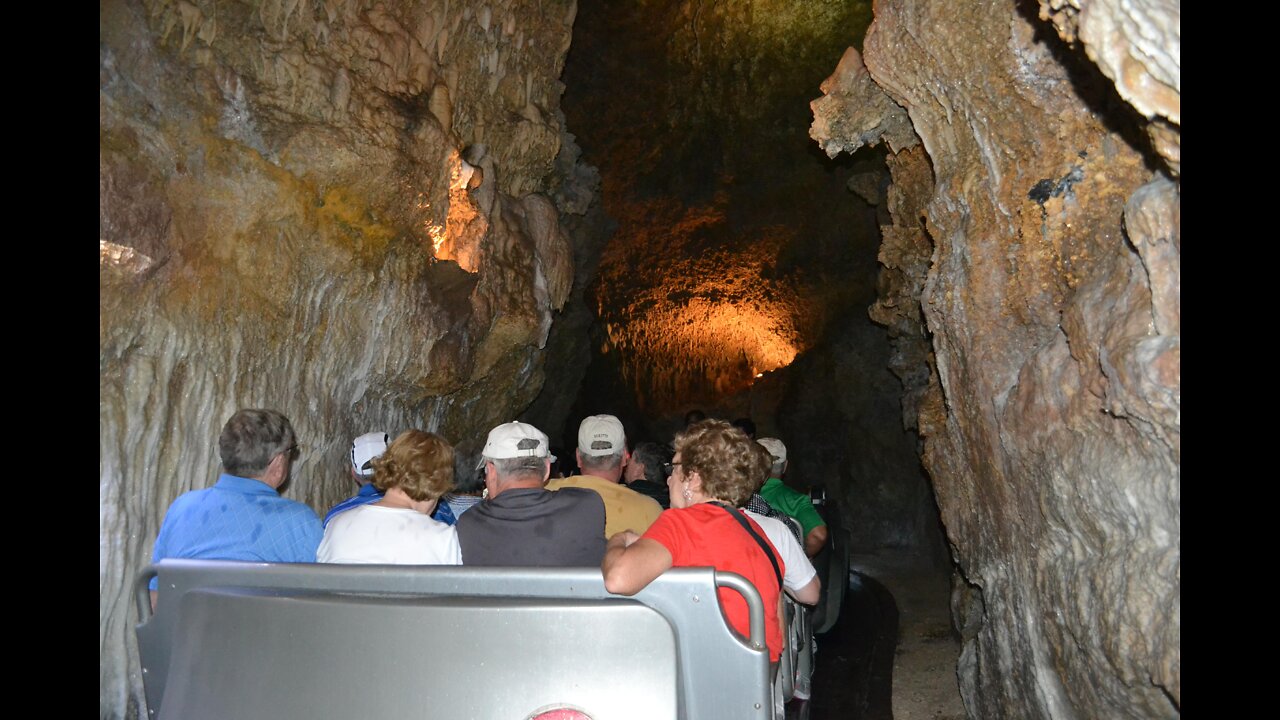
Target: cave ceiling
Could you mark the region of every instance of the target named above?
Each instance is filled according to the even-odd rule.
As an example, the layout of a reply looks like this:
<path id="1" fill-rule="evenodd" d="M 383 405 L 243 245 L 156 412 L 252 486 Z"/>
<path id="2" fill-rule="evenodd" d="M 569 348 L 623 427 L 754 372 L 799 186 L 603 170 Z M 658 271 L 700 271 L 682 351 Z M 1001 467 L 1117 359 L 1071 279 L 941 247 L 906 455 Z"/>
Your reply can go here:
<path id="1" fill-rule="evenodd" d="M 598 350 L 611 357 L 645 412 L 670 413 L 694 405 L 712 405 L 791 363 L 819 341 L 835 317 L 862 312 L 874 298 L 874 247 L 878 242 L 874 212 L 845 187 L 851 180 L 875 187 L 882 171 L 865 159 L 830 161 L 806 135 L 811 116 L 808 104 L 847 46 L 857 43 L 870 18 L 870 3 L 791 2 L 707 3 L 673 2 L 612 4 L 580 2 L 573 44 L 566 64 L 564 105 L 568 129 L 577 136 L 586 160 L 601 169 L 604 209 L 617 223 L 587 297 L 599 318 Z"/>

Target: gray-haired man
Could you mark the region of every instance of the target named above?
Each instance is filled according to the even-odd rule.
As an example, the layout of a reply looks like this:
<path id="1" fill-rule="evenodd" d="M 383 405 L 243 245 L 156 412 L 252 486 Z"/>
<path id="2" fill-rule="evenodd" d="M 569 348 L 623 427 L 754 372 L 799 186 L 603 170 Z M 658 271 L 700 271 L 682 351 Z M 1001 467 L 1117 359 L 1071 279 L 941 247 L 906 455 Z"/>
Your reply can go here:
<path id="1" fill-rule="evenodd" d="M 606 507 L 605 538 L 628 529 L 642 535 L 664 510 L 658 502 L 635 491 L 620 482 L 630 458 L 626 445 L 626 437 L 622 423 L 613 415 L 602 414 L 587 417 L 580 423 L 576 458 L 582 471 L 580 475 L 554 480 L 547 485 L 548 489 L 558 491 L 571 488 L 586 488 L 599 494 Z"/>
<path id="2" fill-rule="evenodd" d="M 457 527 L 464 565 L 497 566 L 598 566 L 603 558 L 605 509 L 599 495 L 589 490 L 571 488 L 552 493 L 544 488 L 552 463 L 547 436 L 532 425 L 510 421 L 491 430 L 483 449 L 480 467 L 484 469 L 486 498 L 458 518 Z"/>
<path id="3" fill-rule="evenodd" d="M 233 415 L 223 427 L 218 442 L 223 471 L 213 487 L 190 491 L 174 500 L 166 514 L 154 546 L 153 563 L 166 558 L 191 558 L 269 562 L 314 562 L 322 534 L 320 519 L 308 505 L 280 497 L 278 490 L 287 480 L 298 451 L 295 434 L 290 422 L 279 411 L 244 408 Z"/>

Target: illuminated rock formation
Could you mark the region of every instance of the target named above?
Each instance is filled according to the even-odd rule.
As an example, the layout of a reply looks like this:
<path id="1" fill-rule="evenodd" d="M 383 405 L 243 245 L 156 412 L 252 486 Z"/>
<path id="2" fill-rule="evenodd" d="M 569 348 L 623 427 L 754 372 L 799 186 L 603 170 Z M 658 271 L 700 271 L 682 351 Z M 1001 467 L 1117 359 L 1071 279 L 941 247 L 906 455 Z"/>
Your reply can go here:
<path id="1" fill-rule="evenodd" d="M 590 293 L 603 327 L 600 341 L 649 415 L 675 414 L 695 405 L 729 407 L 763 375 L 784 368 L 819 341 L 831 321 L 870 298 L 869 263 L 840 245 L 871 248 L 876 234 L 869 210 L 853 206 L 836 173 L 810 156 L 805 107 L 816 86 L 849 37 L 849 24 L 866 20 L 866 6 L 825 0 L 806 3 L 726 3 L 613 6 L 583 2 L 575 47 L 566 70 L 566 111 L 589 161 L 602 169 L 606 210 L 619 222 Z"/>
<path id="2" fill-rule="evenodd" d="M 591 198 L 558 115 L 561 65 L 571 37 L 574 3 L 501 0 L 486 3 L 329 1 L 316 3 L 121 0 L 102 3 L 100 19 L 100 470 L 101 704 L 103 716 L 135 716 L 142 690 L 133 643 L 132 578 L 148 561 L 162 515 L 174 496 L 216 478 L 218 429 L 237 407 L 272 407 L 288 415 L 298 432 L 302 453 L 285 494 L 321 511 L 352 491 L 344 460 L 351 437 L 372 429 L 438 429 L 465 451 L 473 451 L 487 429 L 527 407 L 543 386 L 543 349 L 555 311 L 564 306 L 573 281 L 572 249 L 560 219 L 564 209 L 581 213 Z"/>

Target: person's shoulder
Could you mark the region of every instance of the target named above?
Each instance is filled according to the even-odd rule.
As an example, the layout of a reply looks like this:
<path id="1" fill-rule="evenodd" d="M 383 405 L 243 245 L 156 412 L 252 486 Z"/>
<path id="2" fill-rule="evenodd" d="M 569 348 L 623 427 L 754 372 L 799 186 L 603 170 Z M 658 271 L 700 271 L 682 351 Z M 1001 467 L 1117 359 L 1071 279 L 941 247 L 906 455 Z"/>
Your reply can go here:
<path id="1" fill-rule="evenodd" d="M 421 535 L 432 538 L 443 537 L 450 535 L 456 535 L 456 525 L 452 525 L 438 520 L 428 515 L 423 514 L 419 517 L 414 518 L 416 527 Z"/>
<path id="2" fill-rule="evenodd" d="M 352 506 L 363 503 L 360 502 L 365 498 L 358 494 L 354 494 L 340 501 L 332 506 L 335 509 L 345 506 Z"/>
<path id="3" fill-rule="evenodd" d="M 334 514 L 329 520 L 328 525 L 341 522 L 343 524 L 348 525 L 369 517 L 377 512 L 371 503 L 363 503 L 351 505 Z"/>
<path id="4" fill-rule="evenodd" d="M 546 486 L 548 490 L 558 491 L 564 489 L 574 488 L 592 490 L 610 485 L 608 481 L 598 477 L 589 475 L 576 475 L 563 478 L 552 479 Z"/>
<path id="5" fill-rule="evenodd" d="M 170 505 L 169 512 L 180 511 L 184 508 L 194 505 L 198 505 L 209 498 L 213 492 L 213 487 L 206 487 L 187 491 L 175 498 Z"/>
<path id="6" fill-rule="evenodd" d="M 322 523 L 323 534 L 326 536 L 343 534 L 351 529 L 352 524 L 360 517 L 354 512 L 360 508 L 351 508 L 333 515 L 326 521 Z"/>
<path id="7" fill-rule="evenodd" d="M 683 525 L 698 524 L 706 520 L 708 514 L 706 510 L 715 508 L 708 508 L 706 503 L 700 503 L 684 508 L 670 508 L 662 510 L 653 525 L 661 523 L 665 525 Z"/>
<path id="8" fill-rule="evenodd" d="M 621 489 L 635 506 L 643 508 L 656 514 L 662 512 L 662 506 L 656 499 L 651 496 L 629 487 L 624 486 L 620 486 Z"/>
<path id="9" fill-rule="evenodd" d="M 313 522 L 319 525 L 320 519 L 315 510 L 308 505 L 296 500 L 281 497 L 279 507 L 281 512 L 287 517 L 291 519 L 306 522 Z M 349 509 L 342 514 L 353 512 L 356 508 Z"/>
<path id="10" fill-rule="evenodd" d="M 763 529 L 768 529 L 771 527 L 775 527 L 779 529 L 784 529 L 781 522 L 775 518 L 772 518 L 749 509 L 744 509 L 743 513 Z"/>
<path id="11" fill-rule="evenodd" d="M 555 491 L 556 501 L 569 505 L 583 506 L 583 505 L 592 507 L 599 506 L 603 512 L 603 501 L 599 493 L 593 490 L 586 488 L 569 486 Z"/>
<path id="12" fill-rule="evenodd" d="M 198 502 L 201 497 L 208 494 L 210 488 L 202 488 L 200 489 L 195 489 L 184 492 L 176 497 L 171 503 L 171 507 L 175 507 L 188 504 L 194 502 Z"/>
<path id="13" fill-rule="evenodd" d="M 598 493 L 590 489 L 571 484 L 567 484 L 555 490 L 557 497 L 564 498 L 587 497 L 593 496 L 598 497 Z M 570 480 L 573 478 L 567 478 L 563 480 Z"/>
<path id="14" fill-rule="evenodd" d="M 789 497 L 796 498 L 802 498 L 807 501 L 809 501 L 808 495 L 797 490 L 779 479 L 776 485 L 779 492 Z"/>
<path id="15" fill-rule="evenodd" d="M 751 520 L 755 522 L 776 546 L 789 543 L 793 545 L 797 544 L 795 538 L 782 520 L 757 513 L 750 510 L 743 511 Z"/>

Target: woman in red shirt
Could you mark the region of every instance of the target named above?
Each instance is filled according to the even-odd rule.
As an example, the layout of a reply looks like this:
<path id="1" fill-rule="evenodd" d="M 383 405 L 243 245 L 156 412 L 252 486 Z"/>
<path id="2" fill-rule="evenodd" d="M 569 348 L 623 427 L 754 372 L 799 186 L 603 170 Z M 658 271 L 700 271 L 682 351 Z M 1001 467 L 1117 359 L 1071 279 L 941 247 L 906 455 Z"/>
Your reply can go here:
<path id="1" fill-rule="evenodd" d="M 602 564 L 606 590 L 616 594 L 633 595 L 670 567 L 709 567 L 743 576 L 759 590 L 765 609 L 766 640 L 771 661 L 778 661 L 783 646 L 778 613 L 780 590 L 779 578 L 786 572 L 782 559 L 755 522 L 736 509 L 750 498 L 764 472 L 750 438 L 741 430 L 721 420 L 707 420 L 696 423 L 676 436 L 672 472 L 668 480 L 672 508 L 663 512 L 642 537 L 628 530 L 610 537 Z M 743 636 L 750 636 L 747 603 L 735 591 L 719 589 L 718 596 L 729 624 Z M 743 520 L 763 542 L 763 547 L 742 524 Z"/>

